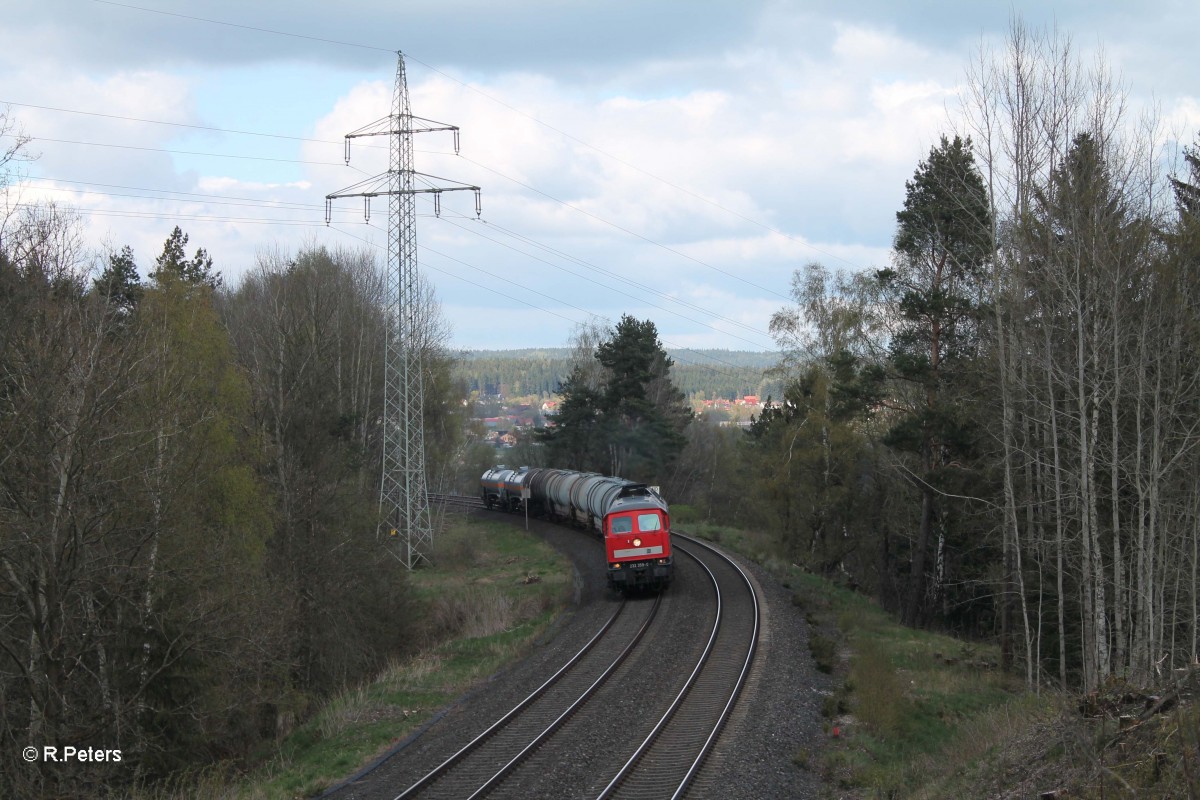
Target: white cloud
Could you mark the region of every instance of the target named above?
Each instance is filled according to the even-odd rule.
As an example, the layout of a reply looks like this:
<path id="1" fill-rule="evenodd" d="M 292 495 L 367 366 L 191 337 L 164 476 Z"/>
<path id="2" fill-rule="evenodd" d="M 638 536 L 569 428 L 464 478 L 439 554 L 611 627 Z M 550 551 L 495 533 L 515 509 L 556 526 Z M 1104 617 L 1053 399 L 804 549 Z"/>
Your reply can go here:
<path id="1" fill-rule="evenodd" d="M 746 346 L 727 337 L 747 333 L 726 319 L 764 330 L 769 314 L 785 303 L 792 270 L 809 261 L 865 268 L 885 264 L 905 182 L 942 132 L 974 40 L 1002 35 L 1010 11 L 957 6 L 952 16 L 927 5 L 907 10 L 890 3 L 847 4 L 834 13 L 804 3 L 706 4 L 683 20 L 660 2 L 622 5 L 623 37 L 591 8 L 533 3 L 503 12 L 480 3 L 367 4 L 350 14 L 312 3 L 261 3 L 236 14 L 231 0 L 217 0 L 203 12 L 216 20 L 248 13 L 247 24 L 378 47 L 381 31 L 400 30 L 425 63 L 408 61 L 413 113 L 462 127 L 462 156 L 454 157 L 447 132 L 416 137 L 417 170 L 483 187 L 483 224 L 458 221 L 475 213 L 469 193 L 442 196 L 444 219 L 419 218 L 422 255 L 461 343 L 482 346 L 503 336 L 514 346 L 562 344 L 573 320 L 593 311 L 615 318 L 624 312 L 648 315 L 675 339 L 697 346 Z M 35 173 L 51 179 L 28 191 L 74 204 L 86 212 L 88 239 L 133 245 L 145 265 L 176 223 L 234 280 L 264 246 L 294 249 L 306 240 L 357 246 L 363 238 L 379 248 L 386 202 L 375 200 L 371 226 L 363 226 L 361 200 L 337 200 L 334 229 L 323 228 L 324 196 L 388 169 L 383 139 L 354 141 L 350 167 L 341 164 L 343 136 L 389 113 L 395 64 L 386 53 L 250 32 L 91 3 L 63 16 L 31 0 L 17 0 L 7 50 L 0 57 L 0 100 L 193 125 L 244 128 L 316 140 L 267 139 L 20 107 L 13 109 L 33 136 L 154 148 L 137 150 L 45 142 Z M 1200 103 L 1176 88 L 1162 99 L 1167 125 L 1193 134 L 1200 126 Z M 1111 51 L 1144 72 L 1152 57 L 1142 31 Z M 219 159 L 158 152 L 180 149 L 283 160 Z M 287 83 L 291 63 L 305 83 L 271 88 L 273 75 Z M 1093 10 L 1097 26 L 1119 18 L 1102 3 Z M 196 193 L 166 201 L 149 189 Z M 303 129 L 270 127 L 300 118 Z"/>

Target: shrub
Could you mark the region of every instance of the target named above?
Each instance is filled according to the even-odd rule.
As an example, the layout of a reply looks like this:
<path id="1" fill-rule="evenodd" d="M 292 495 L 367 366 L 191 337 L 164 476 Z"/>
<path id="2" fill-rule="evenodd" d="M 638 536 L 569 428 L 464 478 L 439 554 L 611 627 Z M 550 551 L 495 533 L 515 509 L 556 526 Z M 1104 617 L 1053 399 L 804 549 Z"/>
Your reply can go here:
<path id="1" fill-rule="evenodd" d="M 819 633 L 811 632 L 809 638 L 809 648 L 818 669 L 828 674 L 832 673 L 835 665 L 836 647 L 835 641 Z"/>

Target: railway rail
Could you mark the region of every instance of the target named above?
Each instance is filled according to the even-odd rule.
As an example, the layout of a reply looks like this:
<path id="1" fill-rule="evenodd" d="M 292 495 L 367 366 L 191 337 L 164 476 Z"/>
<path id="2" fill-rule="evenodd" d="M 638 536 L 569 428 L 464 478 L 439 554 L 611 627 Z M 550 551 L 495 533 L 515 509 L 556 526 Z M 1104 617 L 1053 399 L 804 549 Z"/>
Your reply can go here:
<path id="1" fill-rule="evenodd" d="M 477 496 L 469 495 L 436 493 L 430 492 L 426 494 L 430 503 L 467 511 L 485 508 L 481 498 Z"/>
<path id="2" fill-rule="evenodd" d="M 662 603 L 661 595 L 646 603 L 625 601 L 584 647 L 544 683 L 481 734 L 397 796 L 394 800 L 408 800 L 415 797 L 478 798 L 489 794 L 523 761 L 549 738 L 605 684 L 643 638 L 654 620 Z M 638 610 L 629 612 L 631 605 Z"/>
<path id="3" fill-rule="evenodd" d="M 691 675 L 654 727 L 599 796 L 598 800 L 609 798 L 678 798 L 684 796 L 708 757 L 716 740 L 726 724 L 748 676 L 757 647 L 761 618 L 757 594 L 750 579 L 735 562 L 708 544 L 676 532 L 672 535 L 690 542 L 688 547 L 675 546 L 696 560 L 710 577 L 716 594 L 716 614 L 708 642 Z"/>

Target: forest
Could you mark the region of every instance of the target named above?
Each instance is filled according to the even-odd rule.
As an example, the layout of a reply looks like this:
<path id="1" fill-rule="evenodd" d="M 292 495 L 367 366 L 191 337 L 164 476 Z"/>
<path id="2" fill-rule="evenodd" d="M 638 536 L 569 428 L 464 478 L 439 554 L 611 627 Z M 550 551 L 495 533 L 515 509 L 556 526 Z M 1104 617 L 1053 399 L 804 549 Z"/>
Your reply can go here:
<path id="1" fill-rule="evenodd" d="M 324 696 L 376 674 L 388 661 L 422 647 L 421 621 L 409 613 L 405 570 L 377 538 L 383 345 L 389 327 L 382 310 L 383 277 L 371 253 L 309 248 L 294 254 L 265 253 L 236 287 L 228 287 L 203 247 L 187 255 L 188 236 L 176 226 L 143 281 L 128 247 L 93 261 L 68 213 L 38 206 L 9 221 L 0 255 L 0 713 L 0 759 L 20 764 L 22 747 L 32 743 L 119 748 L 121 763 L 66 765 L 45 771 L 0 770 L 0 794 L 9 797 L 94 796 L 87 788 L 153 782 L 200 765 L 243 757 L 260 744 L 286 735 Z M 425 356 L 429 458 L 432 488 L 462 462 L 467 412 L 452 381 L 435 302 L 426 290 Z"/>
<path id="2" fill-rule="evenodd" d="M 459 355 L 453 375 L 465 382 L 468 390 L 487 396 L 501 395 L 507 398 L 530 396 L 549 399 L 568 378 L 572 365 L 570 347 L 544 349 L 463 352 Z M 672 358 L 671 377 L 676 386 L 688 396 L 703 399 L 736 399 L 749 394 L 763 397 L 780 395 L 780 382 L 766 372 L 778 361 L 777 354 L 721 350 L 674 350 L 666 348 L 667 354 Z"/>
<path id="3" fill-rule="evenodd" d="M 795 271 L 791 304 L 771 318 L 789 379 L 781 402 L 763 412 L 748 435 L 694 425 L 671 482 L 671 497 L 694 505 L 708 518 L 771 530 L 795 561 L 874 595 L 907 622 L 1000 641 L 1004 662 L 1029 684 L 1093 690 L 1114 676 L 1142 684 L 1198 661 L 1200 606 L 1200 392 L 1200 215 L 1200 146 L 1194 142 L 1175 160 L 1168 131 L 1153 119 L 1128 119 L 1123 93 L 1102 65 L 1082 65 L 1065 38 L 1014 26 L 1004 51 L 980 53 L 967 78 L 962 128 L 947 133 L 918 164 L 897 214 L 892 263 L 884 268 L 843 274 L 814 263 Z"/>

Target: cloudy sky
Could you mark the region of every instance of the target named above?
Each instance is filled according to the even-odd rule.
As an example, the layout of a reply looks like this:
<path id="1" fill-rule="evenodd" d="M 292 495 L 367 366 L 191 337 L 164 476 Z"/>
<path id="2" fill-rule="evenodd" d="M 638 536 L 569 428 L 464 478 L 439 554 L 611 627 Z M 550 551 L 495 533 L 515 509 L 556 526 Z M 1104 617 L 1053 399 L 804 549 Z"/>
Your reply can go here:
<path id="1" fill-rule="evenodd" d="M 361 200 L 336 201 L 332 226 L 324 225 L 324 197 L 387 169 L 384 140 L 356 140 L 349 167 L 343 161 L 343 135 L 388 114 L 399 49 L 405 53 L 413 114 L 461 127 L 461 156 L 447 133 L 421 134 L 415 141 L 417 171 L 483 187 L 480 219 L 470 193 L 444 194 L 440 219 L 424 195 L 418 201 L 419 268 L 436 287 L 457 348 L 564 346 L 574 325 L 593 316 L 609 324 L 625 313 L 654 320 L 667 347 L 774 350 L 765 328 L 771 313 L 786 304 L 793 270 L 814 259 L 839 270 L 885 266 L 905 183 L 940 134 L 953 128 L 966 68 L 983 43 L 1001 43 L 1014 11 L 1034 29 L 1055 25 L 1085 53 L 1101 48 L 1138 109 L 1152 104 L 1187 143 L 1200 127 L 1200 88 L 1193 65 L 1200 6 L 1192 0 L 1013 2 L 824 2 L 733 0 L 387 0 L 207 0 L 7 0 L 0 63 L 0 106 L 34 140 L 18 202 L 52 199 L 79 212 L 94 248 L 132 246 L 144 274 L 175 224 L 209 252 L 231 284 L 265 252 L 293 252 L 306 245 L 372 248 L 385 261 L 386 203 L 378 202 L 365 223 Z"/>

